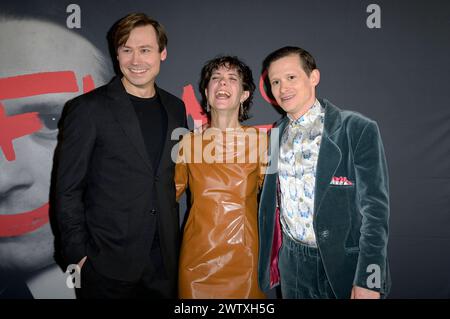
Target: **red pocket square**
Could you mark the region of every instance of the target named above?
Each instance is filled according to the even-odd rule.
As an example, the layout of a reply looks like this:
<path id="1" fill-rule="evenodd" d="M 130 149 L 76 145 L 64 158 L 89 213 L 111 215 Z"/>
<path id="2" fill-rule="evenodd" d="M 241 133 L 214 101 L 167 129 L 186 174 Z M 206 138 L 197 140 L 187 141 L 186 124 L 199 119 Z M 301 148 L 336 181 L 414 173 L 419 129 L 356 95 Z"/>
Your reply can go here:
<path id="1" fill-rule="evenodd" d="M 353 183 L 345 177 L 340 177 L 334 176 L 331 181 L 330 184 L 333 185 L 353 185 Z"/>

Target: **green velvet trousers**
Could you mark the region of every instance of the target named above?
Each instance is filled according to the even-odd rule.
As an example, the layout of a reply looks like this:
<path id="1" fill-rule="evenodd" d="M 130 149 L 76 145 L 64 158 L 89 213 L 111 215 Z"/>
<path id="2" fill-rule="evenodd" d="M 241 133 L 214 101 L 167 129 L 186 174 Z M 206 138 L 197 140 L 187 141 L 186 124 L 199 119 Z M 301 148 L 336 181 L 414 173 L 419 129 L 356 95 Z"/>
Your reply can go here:
<path id="1" fill-rule="evenodd" d="M 281 290 L 283 299 L 334 299 L 336 298 L 328 281 L 318 249 L 313 247 L 307 246 L 294 241 L 284 234 L 283 241 L 279 257 L 279 267 L 281 279 Z"/>

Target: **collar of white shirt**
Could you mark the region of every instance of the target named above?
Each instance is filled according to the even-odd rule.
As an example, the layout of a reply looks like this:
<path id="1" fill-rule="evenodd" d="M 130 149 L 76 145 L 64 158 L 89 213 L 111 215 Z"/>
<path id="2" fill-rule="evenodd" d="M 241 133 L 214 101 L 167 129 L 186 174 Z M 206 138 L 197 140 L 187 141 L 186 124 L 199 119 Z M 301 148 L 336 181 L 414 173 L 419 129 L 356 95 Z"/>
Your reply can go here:
<path id="1" fill-rule="evenodd" d="M 298 126 L 296 125 L 305 126 L 303 127 L 309 126 L 309 123 L 314 123 L 318 116 L 320 116 L 322 112 L 322 107 L 319 101 L 316 99 L 313 105 L 309 108 L 307 112 L 300 117 L 296 119 L 289 114 L 286 115 L 289 119 L 289 125 Z"/>

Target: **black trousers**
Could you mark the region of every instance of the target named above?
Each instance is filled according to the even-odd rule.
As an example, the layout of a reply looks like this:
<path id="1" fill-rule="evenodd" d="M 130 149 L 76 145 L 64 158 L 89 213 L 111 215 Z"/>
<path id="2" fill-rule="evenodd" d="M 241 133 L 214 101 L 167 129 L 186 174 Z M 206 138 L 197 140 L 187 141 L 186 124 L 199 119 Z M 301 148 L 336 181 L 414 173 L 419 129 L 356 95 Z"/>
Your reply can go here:
<path id="1" fill-rule="evenodd" d="M 81 288 L 77 289 L 77 298 L 82 299 L 155 299 L 176 298 L 176 290 L 171 286 L 164 269 L 159 244 L 159 239 L 155 236 L 154 244 L 149 255 L 149 260 L 145 267 L 140 279 L 134 282 L 122 281 L 106 277 L 100 273 L 95 269 L 87 258 L 81 270 Z"/>

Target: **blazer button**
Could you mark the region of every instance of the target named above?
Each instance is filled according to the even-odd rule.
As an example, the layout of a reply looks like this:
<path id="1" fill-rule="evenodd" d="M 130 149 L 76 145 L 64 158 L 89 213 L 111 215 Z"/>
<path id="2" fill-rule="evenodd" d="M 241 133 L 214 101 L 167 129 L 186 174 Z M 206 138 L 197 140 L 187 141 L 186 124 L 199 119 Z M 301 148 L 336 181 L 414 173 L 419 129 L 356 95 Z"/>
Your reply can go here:
<path id="1" fill-rule="evenodd" d="M 150 214 L 152 215 L 156 215 L 157 210 L 153 208 L 153 209 L 150 210 Z"/>

